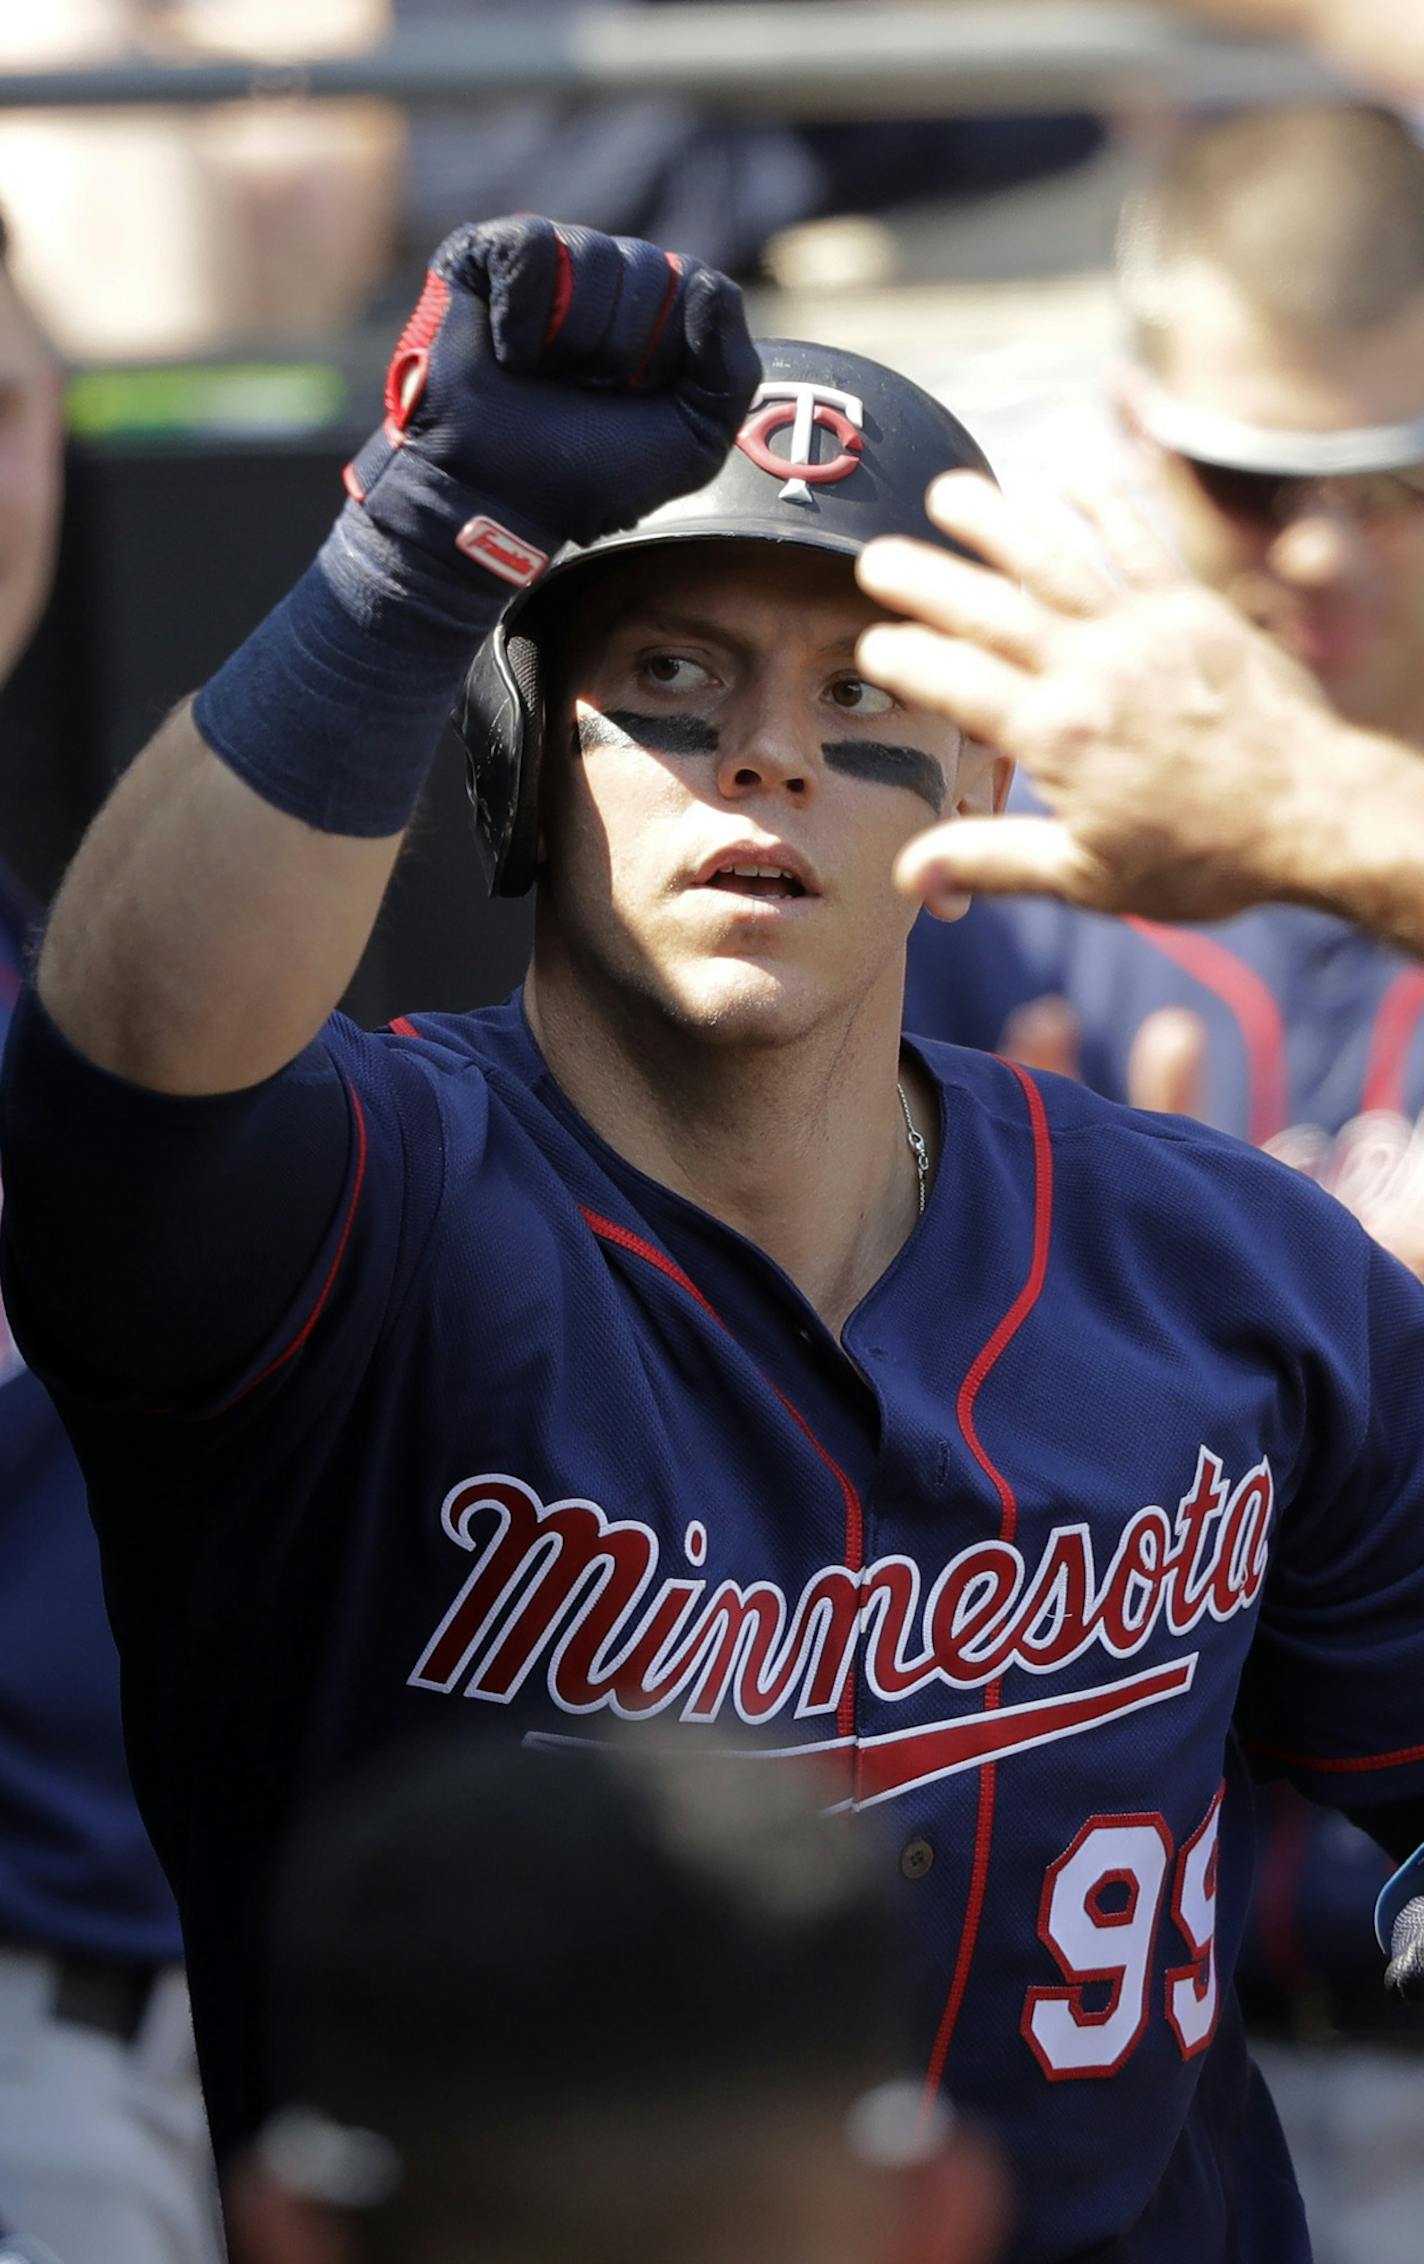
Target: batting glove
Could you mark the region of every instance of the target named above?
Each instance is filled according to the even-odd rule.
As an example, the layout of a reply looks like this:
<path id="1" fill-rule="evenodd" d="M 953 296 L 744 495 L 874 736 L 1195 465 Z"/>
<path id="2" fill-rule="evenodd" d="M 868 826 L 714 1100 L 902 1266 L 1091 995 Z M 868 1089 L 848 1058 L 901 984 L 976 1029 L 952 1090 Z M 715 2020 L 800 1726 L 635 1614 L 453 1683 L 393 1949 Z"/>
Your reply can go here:
<path id="1" fill-rule="evenodd" d="M 264 800 L 319 829 L 360 838 L 393 835 L 405 826 L 470 655 L 516 587 L 535 582 L 559 548 L 635 522 L 661 502 L 705 484 L 721 466 L 761 375 L 735 285 L 705 266 L 641 243 L 528 217 L 463 226 L 442 243 L 389 367 L 383 423 L 346 469 L 347 502 L 312 568 L 196 697 L 194 719 L 209 747 Z"/>
<path id="2" fill-rule="evenodd" d="M 346 535 L 360 555 L 383 557 L 372 531 L 444 570 L 470 565 L 516 587 L 535 580 L 559 548 L 632 524 L 660 503 L 705 484 L 720 468 L 761 376 L 735 284 L 704 265 L 637 241 L 531 217 L 462 226 L 435 253 L 422 294 L 397 344 L 387 375 L 384 422 L 347 468 Z"/>

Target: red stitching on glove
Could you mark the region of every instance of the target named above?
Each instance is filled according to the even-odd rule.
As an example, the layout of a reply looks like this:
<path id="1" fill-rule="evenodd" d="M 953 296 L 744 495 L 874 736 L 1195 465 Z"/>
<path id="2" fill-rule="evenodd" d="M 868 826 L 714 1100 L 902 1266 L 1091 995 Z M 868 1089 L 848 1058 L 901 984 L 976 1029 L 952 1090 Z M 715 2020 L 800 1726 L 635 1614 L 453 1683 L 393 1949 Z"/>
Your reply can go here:
<path id="1" fill-rule="evenodd" d="M 546 349 L 555 339 L 564 325 L 572 300 L 574 278 L 572 260 L 566 243 L 562 236 L 556 236 L 556 274 L 552 305 L 542 344 Z"/>
<path id="2" fill-rule="evenodd" d="M 387 373 L 384 402 L 388 423 L 402 432 L 423 392 L 429 365 L 429 351 L 449 304 L 451 292 L 448 282 L 432 270 L 428 271 L 419 299 L 397 341 Z"/>
<path id="3" fill-rule="evenodd" d="M 681 256 L 674 253 L 664 253 L 670 271 L 669 280 L 642 359 L 628 382 L 630 389 L 635 389 L 641 382 L 651 362 L 666 325 L 683 271 Z"/>

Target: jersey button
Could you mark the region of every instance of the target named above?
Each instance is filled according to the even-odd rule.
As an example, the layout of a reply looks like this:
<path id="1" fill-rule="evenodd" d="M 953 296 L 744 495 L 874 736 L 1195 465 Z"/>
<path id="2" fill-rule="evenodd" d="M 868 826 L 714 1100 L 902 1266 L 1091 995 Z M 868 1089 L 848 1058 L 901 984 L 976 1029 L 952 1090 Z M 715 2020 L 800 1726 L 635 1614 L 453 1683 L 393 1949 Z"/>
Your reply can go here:
<path id="1" fill-rule="evenodd" d="M 934 1851 L 929 1841 L 923 1838 L 916 1838 L 906 1844 L 900 1853 L 899 1866 L 902 1874 L 907 1880 L 916 1881 L 925 1877 L 931 1868 L 934 1860 Z"/>

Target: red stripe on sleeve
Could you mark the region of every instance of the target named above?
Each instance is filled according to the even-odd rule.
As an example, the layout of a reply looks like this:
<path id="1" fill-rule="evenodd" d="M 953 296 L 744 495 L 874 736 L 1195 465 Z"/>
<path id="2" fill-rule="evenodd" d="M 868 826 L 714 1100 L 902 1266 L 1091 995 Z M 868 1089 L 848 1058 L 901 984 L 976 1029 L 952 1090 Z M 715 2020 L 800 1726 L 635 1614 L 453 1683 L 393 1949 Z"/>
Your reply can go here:
<path id="1" fill-rule="evenodd" d="M 1124 923 L 1155 949 L 1221 1000 L 1239 1025 L 1246 1054 L 1248 1081 L 1248 1141 L 1259 1147 L 1287 1126 L 1288 1106 L 1284 1027 L 1277 999 L 1259 975 L 1231 951 L 1211 937 L 1129 916 Z"/>
<path id="2" fill-rule="evenodd" d="M 328 1300 L 346 1253 L 364 1181 L 367 1157 L 367 1136 L 365 1119 L 358 1095 L 348 1080 L 347 1089 L 353 1109 L 357 1135 L 357 1157 L 352 1189 L 335 1252 L 314 1304 L 301 1328 L 285 1348 L 256 1376 L 247 1383 L 214 1413 L 223 1414 L 239 1403 L 297 1354 L 310 1337 Z"/>
<path id="3" fill-rule="evenodd" d="M 1411 1043 L 1424 1008 L 1424 968 L 1410 967 L 1397 975 L 1386 991 L 1375 1016 L 1361 1100 L 1363 1111 L 1386 1110 L 1402 1115 L 1407 1113 L 1404 1107 L 1404 1073 Z"/>
<path id="4" fill-rule="evenodd" d="M 389 1031 L 407 1037 L 418 1038 L 420 1033 L 409 1017 L 402 1015 L 392 1019 L 388 1025 Z"/>
<path id="5" fill-rule="evenodd" d="M 1324 1774 L 1347 1774 L 1366 1773 L 1424 1761 L 1424 1744 L 1370 1756 L 1322 1757 L 1298 1753 L 1256 1740 L 1243 1739 L 1246 1750 L 1286 1766 Z"/>

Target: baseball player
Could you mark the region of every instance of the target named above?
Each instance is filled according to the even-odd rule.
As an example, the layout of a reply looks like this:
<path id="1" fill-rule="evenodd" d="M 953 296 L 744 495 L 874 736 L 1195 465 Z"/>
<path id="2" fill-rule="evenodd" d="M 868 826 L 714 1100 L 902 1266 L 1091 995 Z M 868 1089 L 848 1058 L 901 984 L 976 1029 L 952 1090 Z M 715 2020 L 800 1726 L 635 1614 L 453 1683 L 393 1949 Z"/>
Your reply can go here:
<path id="1" fill-rule="evenodd" d="M 1235 117 L 1188 136 L 1161 177 L 1128 203 L 1119 237 L 1119 285 L 1138 351 L 1119 383 L 1137 457 L 1192 570 L 1272 633 L 1348 723 L 1424 746 L 1424 395 L 1418 371 L 1424 328 L 1424 152 L 1401 122 L 1378 110 L 1320 105 Z M 1187 1009 L 1201 1025 L 1194 1114 L 1283 1155 L 1338 1190 L 1407 1261 L 1424 1267 L 1424 1155 L 1412 1132 L 1424 1100 L 1424 971 L 1313 905 L 1259 906 L 1198 928 L 1159 919 L 1115 920 L 1042 899 L 979 903 L 962 925 L 923 921 L 911 945 L 907 1008 L 911 1027 L 959 1042 L 1012 1047 L 1040 994 L 1061 996 L 1074 1011 L 1077 1067 L 1100 1090 L 1127 1099 L 1143 1026 L 1164 1009 Z"/>
<path id="2" fill-rule="evenodd" d="M 916 1954 L 917 2046 L 926 2102 L 944 2085 L 990 2115 L 1025 2180 L 1019 2259 L 1299 2259 L 1309 2250 L 1278 2126 L 1245 2052 L 1229 1982 L 1246 1907 L 1251 1767 L 1281 1769 L 1358 1814 L 1400 1860 L 1424 1838 L 1421 1286 L 1318 1190 L 1236 1142 L 900 1033 L 907 905 L 891 867 L 930 821 L 985 813 L 1004 793 L 1003 767 L 942 716 L 875 687 L 855 657 L 876 613 L 852 576 L 861 544 L 891 528 L 936 539 L 921 501 L 932 470 L 984 461 L 954 417 L 878 364 L 806 343 L 751 347 L 730 285 L 650 247 L 527 219 L 461 230 L 441 250 L 390 366 L 384 423 L 347 471 L 348 501 L 318 562 L 122 781 L 67 877 L 6 1055 L 6 1284 L 15 1322 L 71 1425 L 91 1486 L 123 1661 L 136 1786 L 183 1909 L 200 2056 L 220 2151 L 262 2119 L 255 1885 L 311 1797 L 348 1760 L 448 1716 L 503 1738 L 597 1740 L 621 1719 L 687 1723 L 714 1747 L 745 1723 L 819 1768 L 827 1802 L 883 1809 Z M 331 1012 L 367 935 L 446 704 L 458 691 L 481 849 L 496 889 L 540 888 L 531 977 L 503 1008 L 358 1031 Z"/>
<path id="3" fill-rule="evenodd" d="M 910 2053 L 907 1980 L 879 1838 L 820 1813 L 814 1783 L 740 1753 L 713 1758 L 666 1732 L 531 1756 L 451 1734 L 365 1772 L 302 1829 L 285 1859 L 272 1930 L 272 2113 L 230 2184 L 235 2253 L 243 2264 L 441 2264 L 452 2256 L 589 2264 L 644 2257 L 676 2264 L 910 2264 L 981 2264 L 997 2253 L 1006 2208 L 1003 2176 L 983 2142 L 944 2113 L 924 2121 Z"/>

